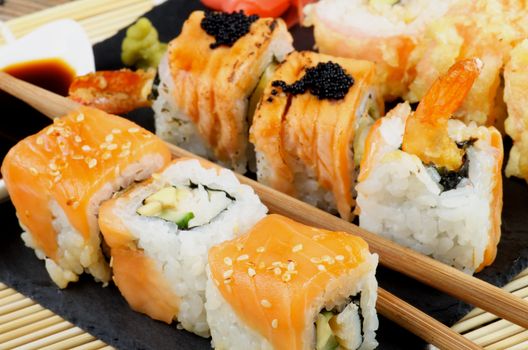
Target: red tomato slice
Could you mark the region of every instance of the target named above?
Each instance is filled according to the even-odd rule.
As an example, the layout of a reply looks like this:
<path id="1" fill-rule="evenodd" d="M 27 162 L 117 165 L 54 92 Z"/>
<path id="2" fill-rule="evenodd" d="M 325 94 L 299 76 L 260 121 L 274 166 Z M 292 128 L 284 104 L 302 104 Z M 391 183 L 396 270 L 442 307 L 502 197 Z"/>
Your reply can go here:
<path id="1" fill-rule="evenodd" d="M 291 4 L 291 0 L 265 0 L 267 1 L 259 0 L 201 0 L 203 4 L 213 9 L 229 13 L 242 10 L 247 14 L 256 14 L 262 17 L 278 17 L 286 11 Z"/>

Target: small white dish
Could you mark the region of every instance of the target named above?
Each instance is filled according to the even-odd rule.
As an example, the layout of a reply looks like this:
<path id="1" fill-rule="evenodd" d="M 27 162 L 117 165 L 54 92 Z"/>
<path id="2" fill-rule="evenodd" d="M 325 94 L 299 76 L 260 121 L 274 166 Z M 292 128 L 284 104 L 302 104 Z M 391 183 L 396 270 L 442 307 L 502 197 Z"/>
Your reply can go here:
<path id="1" fill-rule="evenodd" d="M 30 33 L 19 39 L 15 40 L 4 25 L 0 31 L 7 43 L 0 47 L 0 69 L 19 63 L 36 60 L 57 58 L 61 59 L 74 69 L 76 75 L 85 75 L 95 70 L 95 64 L 92 46 L 87 35 L 82 27 L 76 21 L 66 19 L 64 20 L 54 21 L 40 27 Z"/>

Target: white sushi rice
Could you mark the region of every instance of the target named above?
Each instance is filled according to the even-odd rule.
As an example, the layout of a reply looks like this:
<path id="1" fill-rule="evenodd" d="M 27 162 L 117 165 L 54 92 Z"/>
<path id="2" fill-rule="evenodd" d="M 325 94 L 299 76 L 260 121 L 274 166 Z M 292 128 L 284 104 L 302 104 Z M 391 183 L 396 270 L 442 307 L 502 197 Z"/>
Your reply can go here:
<path id="1" fill-rule="evenodd" d="M 176 162 L 154 178 L 152 182 L 144 186 L 138 186 L 128 202 L 122 202 L 113 210 L 116 215 L 123 218 L 128 230 L 137 240 L 137 248 L 141 249 L 147 257 L 154 261 L 174 294 L 178 296 L 180 301 L 178 313 L 176 317 L 182 328 L 205 337 L 209 336 L 209 327 L 206 320 L 205 301 L 206 269 L 208 250 L 214 245 L 230 239 L 249 230 L 255 223 L 265 216 L 267 209 L 249 186 L 240 184 L 232 172 L 228 170 L 204 169 L 196 159 Z M 136 211 L 142 205 L 145 198 L 167 186 L 188 186 L 189 182 L 224 191 L 236 199 L 226 209 L 207 224 L 187 230 L 180 230 L 175 223 L 158 218 L 138 215 Z M 201 208 L 205 211 L 209 208 Z"/>
<path id="2" fill-rule="evenodd" d="M 100 204 L 105 200 L 110 198 L 116 191 L 126 187 L 135 181 L 143 180 L 163 165 L 163 159 L 160 155 L 143 157 L 138 163 L 132 164 L 123 170 L 117 178 L 114 183 L 109 183 L 102 187 L 90 200 L 87 213 L 90 230 L 90 237 L 86 240 L 71 224 L 63 209 L 57 201 L 50 199 L 49 207 L 53 217 L 52 225 L 57 233 L 57 259 L 50 259 L 36 244 L 30 231 L 20 223 L 24 231 L 21 236 L 26 246 L 34 249 L 37 257 L 45 261 L 46 268 L 52 280 L 61 288 L 65 288 L 69 282 L 74 282 L 78 280 L 78 276 L 84 272 L 90 273 L 96 281 L 101 282 L 106 286 L 110 279 L 110 269 L 101 249 L 101 242 L 100 233 L 97 222 L 97 215 Z"/>
<path id="3" fill-rule="evenodd" d="M 377 348 L 376 333 L 379 325 L 375 307 L 377 298 L 377 284 L 375 273 L 378 262 L 378 255 L 368 253 L 365 261 L 348 274 L 332 281 L 322 293 L 317 303 L 306 312 L 307 318 L 303 336 L 304 340 L 302 349 L 310 350 L 315 348 L 316 337 L 315 332 L 315 321 L 318 313 L 325 309 L 330 310 L 334 309 L 345 310 L 350 296 L 354 296 L 361 292 L 360 304 L 363 321 L 362 326 L 354 325 L 354 332 L 363 334 L 360 346 L 350 348 L 350 350 L 368 350 Z M 208 277 L 206 293 L 207 302 L 205 306 L 207 311 L 207 319 L 211 329 L 213 348 L 225 350 L 272 350 L 273 346 L 265 337 L 248 327 L 225 300 L 212 279 L 208 268 Z M 344 312 L 339 315 L 346 319 L 348 315 Z"/>
<path id="4" fill-rule="evenodd" d="M 449 134 L 452 139 L 458 142 L 475 137 L 480 139 L 467 149 L 469 168 L 468 178 L 461 180 L 455 189 L 444 191 L 440 183 L 440 176 L 434 167 L 426 167 L 417 156 L 400 151 L 405 125 L 403 119 L 393 115 L 384 120 L 380 128 L 381 133 L 388 145 L 382 150 L 367 177 L 356 186 L 359 211 L 360 226 L 410 248 L 448 264 L 468 273 L 473 273 L 483 262 L 485 248 L 488 244 L 491 221 L 490 209 L 494 184 L 493 173 L 496 166 L 495 158 L 491 156 L 496 152 L 485 139 L 489 131 L 485 128 L 472 124 L 468 126 L 457 120 L 449 120 Z"/>

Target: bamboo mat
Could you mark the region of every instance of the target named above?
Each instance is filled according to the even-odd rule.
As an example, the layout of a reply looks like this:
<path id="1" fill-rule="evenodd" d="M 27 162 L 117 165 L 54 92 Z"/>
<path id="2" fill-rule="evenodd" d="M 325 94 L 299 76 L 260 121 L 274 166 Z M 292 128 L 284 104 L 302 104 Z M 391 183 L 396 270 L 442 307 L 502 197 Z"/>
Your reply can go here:
<path id="1" fill-rule="evenodd" d="M 73 349 L 80 350 L 109 350 L 113 348 L 65 320 L 14 290 L 0 283 L 0 349 L 49 350 Z"/>
<path id="2" fill-rule="evenodd" d="M 10 288 L 0 282 L 0 350 L 16 348 L 21 349 L 75 349 L 79 350 L 114 349 L 109 346 Z M 30 12 L 35 9 L 42 8 L 43 4 L 63 4 L 4 22 L 17 38 L 39 26 L 57 19 L 68 18 L 76 20 L 85 28 L 92 43 L 97 43 L 115 34 L 118 30 L 131 24 L 138 17 L 152 8 L 157 0 L 78 0 L 70 3 L 65 0 L 42 0 L 38 1 L 20 0 L 6 0 L 7 5 L 0 6 L 0 20 L 13 16 L 16 10 Z M 528 350 L 528 330 L 522 328 L 476 308 L 452 328 L 486 349 L 495 350 L 503 349 L 516 350 Z M 503 288 L 523 298 L 528 299 L 528 269 Z"/>

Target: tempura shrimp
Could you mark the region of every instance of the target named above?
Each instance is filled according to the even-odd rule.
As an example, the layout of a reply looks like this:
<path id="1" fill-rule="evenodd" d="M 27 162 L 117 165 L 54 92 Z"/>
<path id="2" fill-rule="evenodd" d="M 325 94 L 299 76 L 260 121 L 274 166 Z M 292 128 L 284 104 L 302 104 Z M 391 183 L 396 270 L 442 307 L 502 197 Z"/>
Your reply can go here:
<path id="1" fill-rule="evenodd" d="M 464 153 L 448 135 L 448 121 L 463 102 L 482 69 L 482 62 L 478 59 L 474 58 L 460 61 L 454 64 L 445 75 L 436 80 L 419 104 L 416 111 L 408 118 L 403 139 L 402 147 L 403 151 L 416 155 L 425 163 L 431 163 L 438 167 L 443 167 L 450 171 L 456 171 L 462 166 Z"/>

